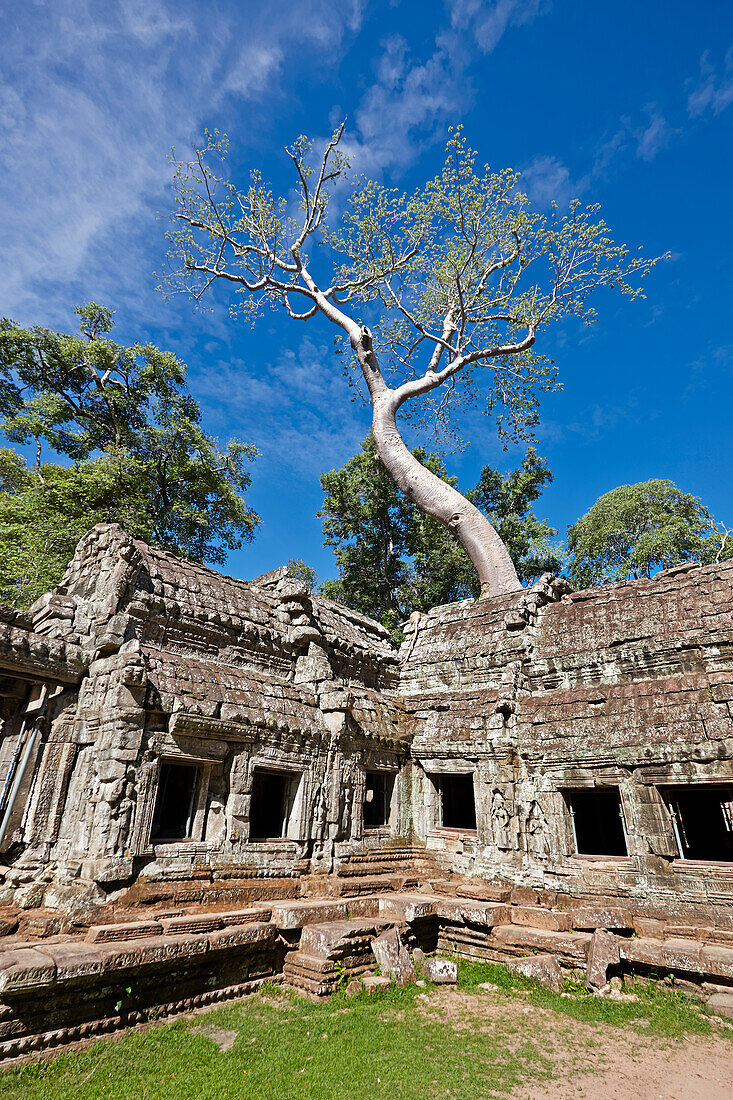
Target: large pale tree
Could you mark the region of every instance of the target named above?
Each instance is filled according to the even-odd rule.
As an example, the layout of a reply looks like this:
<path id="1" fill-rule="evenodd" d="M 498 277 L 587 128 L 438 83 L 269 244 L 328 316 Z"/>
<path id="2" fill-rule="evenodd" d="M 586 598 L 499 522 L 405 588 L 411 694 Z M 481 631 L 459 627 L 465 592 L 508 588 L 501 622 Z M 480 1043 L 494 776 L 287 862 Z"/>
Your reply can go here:
<path id="1" fill-rule="evenodd" d="M 590 323 L 596 318 L 588 299 L 599 287 L 612 287 L 633 298 L 640 293 L 639 281 L 656 261 L 630 255 L 627 247 L 614 243 L 597 207 L 573 202 L 566 213 L 534 211 L 521 190 L 517 173 L 481 167 L 459 129 L 450 135 L 442 172 L 412 194 L 361 178 L 347 194 L 348 159 L 342 151 L 342 126 L 316 158 L 311 142 L 301 136 L 289 150 L 296 196 L 276 197 L 255 171 L 242 189 L 225 172 L 226 140 L 211 134 L 192 160 L 176 165 L 177 227 L 171 234 L 173 263 L 166 281 L 169 289 L 186 291 L 199 301 L 214 283 L 226 282 L 236 294 L 232 309 L 257 317 L 267 307 L 283 308 L 291 318 L 305 322 L 320 315 L 342 331 L 351 365 L 365 381 L 372 408 L 372 432 L 377 454 L 394 481 L 411 501 L 454 533 L 476 568 L 483 595 L 503 594 L 521 587 L 512 560 L 492 525 L 471 502 L 415 458 L 401 437 L 397 417 L 400 410 L 449 431 L 461 406 L 485 402 L 504 439 L 526 438 L 537 419 L 538 393 L 555 385 L 555 367 L 536 343 L 549 326 L 570 318 Z"/>

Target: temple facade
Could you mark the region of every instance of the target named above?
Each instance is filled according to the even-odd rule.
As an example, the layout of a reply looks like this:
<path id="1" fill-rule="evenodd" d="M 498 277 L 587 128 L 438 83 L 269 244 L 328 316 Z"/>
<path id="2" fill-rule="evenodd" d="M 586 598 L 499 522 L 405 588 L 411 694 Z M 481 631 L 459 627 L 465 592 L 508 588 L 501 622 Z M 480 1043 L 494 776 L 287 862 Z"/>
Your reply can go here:
<path id="1" fill-rule="evenodd" d="M 276 880 L 282 896 L 294 880 L 319 884 L 388 853 L 426 861 L 443 875 L 501 881 L 584 898 L 619 898 L 671 914 L 704 909 L 716 924 L 733 925 L 733 562 L 668 570 L 653 579 L 574 592 L 552 575 L 509 596 L 456 603 L 411 616 L 399 653 L 380 624 L 308 591 L 283 568 L 245 583 L 134 541 L 115 525 L 100 525 L 84 537 L 61 583 L 26 612 L 0 606 L 0 904 L 71 911 L 76 907 L 165 895 L 165 884 Z"/>

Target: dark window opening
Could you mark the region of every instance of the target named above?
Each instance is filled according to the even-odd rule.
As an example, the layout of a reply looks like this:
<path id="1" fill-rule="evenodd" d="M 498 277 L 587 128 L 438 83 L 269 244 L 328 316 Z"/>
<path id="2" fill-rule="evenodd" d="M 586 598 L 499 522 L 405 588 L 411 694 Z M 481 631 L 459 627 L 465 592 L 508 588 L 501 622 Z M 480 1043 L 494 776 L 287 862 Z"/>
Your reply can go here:
<path id="1" fill-rule="evenodd" d="M 368 772 L 366 774 L 365 797 L 363 811 L 363 821 L 365 829 L 373 829 L 387 825 L 389 821 L 392 795 L 394 783 L 394 776 L 387 772 Z"/>
<path id="2" fill-rule="evenodd" d="M 196 766 L 165 762 L 160 763 L 158 787 L 150 841 L 157 842 L 191 839 L 196 796 L 198 786 L 199 770 Z"/>
<path id="3" fill-rule="evenodd" d="M 474 793 L 473 774 L 443 774 L 438 777 L 436 785 L 438 790 L 440 811 L 439 823 L 442 827 L 470 831 L 476 831 L 476 814 Z"/>
<path id="4" fill-rule="evenodd" d="M 290 813 L 298 777 L 291 773 L 271 771 L 257 768 L 254 773 L 252 788 L 250 815 L 250 840 L 261 840 L 285 837 L 287 833 Z"/>
<path id="5" fill-rule="evenodd" d="M 628 854 L 620 796 L 618 788 L 590 789 L 566 791 L 565 796 L 572 822 L 576 854 L 606 856 L 627 856 Z"/>
<path id="6" fill-rule="evenodd" d="M 733 785 L 701 785 L 695 787 L 667 788 L 664 792 L 664 797 L 671 815 L 680 854 L 684 859 L 709 861 L 733 862 Z"/>

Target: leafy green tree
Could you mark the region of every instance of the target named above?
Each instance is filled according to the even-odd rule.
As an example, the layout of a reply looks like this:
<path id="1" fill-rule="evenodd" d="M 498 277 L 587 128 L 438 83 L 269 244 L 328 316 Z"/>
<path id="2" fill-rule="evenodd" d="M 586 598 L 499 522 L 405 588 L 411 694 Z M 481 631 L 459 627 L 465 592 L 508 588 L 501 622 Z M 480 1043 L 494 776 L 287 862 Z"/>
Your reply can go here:
<path id="1" fill-rule="evenodd" d="M 240 189 L 222 164 L 227 142 L 211 134 L 189 163 L 178 163 L 174 179 L 177 227 L 171 232 L 171 269 L 166 285 L 199 301 L 220 280 L 232 294 L 232 309 L 255 319 L 267 308 L 276 307 L 301 322 L 319 316 L 335 326 L 356 379 L 365 386 L 372 408 L 372 433 L 381 462 L 407 498 L 453 533 L 474 563 L 484 594 L 514 592 L 520 586 L 512 560 L 487 518 L 451 484 L 434 473 L 407 448 L 400 434 L 398 414 L 430 419 L 450 431 L 455 411 L 484 400 L 503 437 L 526 439 L 537 419 L 538 394 L 555 386 L 555 370 L 542 345 L 550 325 L 575 320 L 590 324 L 596 317 L 590 297 L 601 288 L 612 288 L 632 298 L 640 293 L 639 281 L 655 263 L 614 242 L 597 206 L 572 202 L 566 213 L 532 210 L 516 173 L 482 166 L 459 129 L 450 135 L 442 171 L 411 194 L 362 179 L 342 205 L 341 218 L 331 217 L 329 197 L 348 175 L 348 160 L 342 150 L 343 125 L 327 144 L 319 161 L 309 141 L 300 136 L 289 150 L 300 210 L 289 193 L 278 196 L 252 171 Z"/>
<path id="2" fill-rule="evenodd" d="M 0 403 L 4 416 L 0 427 L 13 443 L 37 445 L 34 471 L 5 451 L 0 489 L 0 544 L 7 550 L 2 570 L 2 591 L 24 602 L 58 581 L 80 536 L 97 522 L 119 522 L 132 534 L 189 559 L 223 564 L 228 551 L 251 539 L 259 518 L 242 499 L 251 479 L 246 467 L 258 454 L 253 445 L 231 440 L 224 449 L 202 428 L 200 407 L 187 391 L 184 365 L 173 355 L 148 344 L 124 348 L 109 339 L 113 316 L 108 308 L 91 303 L 77 310 L 83 326 L 80 337 L 39 328 L 23 329 L 6 319 L 0 321 Z M 42 443 L 72 461 L 66 466 L 41 461 Z"/>
<path id="3" fill-rule="evenodd" d="M 149 533 L 140 521 L 144 514 L 143 502 L 135 500 L 129 492 L 119 494 L 119 474 L 108 457 L 104 457 L 65 467 L 48 462 L 29 470 L 23 458 L 8 450 L 0 450 L 0 598 L 20 606 L 27 606 L 59 581 L 80 538 L 98 522 L 119 521 L 131 535 L 144 537 Z"/>
<path id="4" fill-rule="evenodd" d="M 681 492 L 670 480 L 652 479 L 645 482 L 621 486 L 603 495 L 568 531 L 568 545 L 571 555 L 568 572 L 573 583 L 581 588 L 627 578 L 650 578 L 656 571 L 688 561 L 710 562 L 733 556 L 733 541 L 722 535 L 711 513 L 693 495 Z"/>
<path id="5" fill-rule="evenodd" d="M 309 566 L 301 559 L 290 558 L 287 563 L 286 567 L 290 576 L 303 582 L 309 593 L 313 591 L 318 579 L 316 571 Z"/>
<path id="6" fill-rule="evenodd" d="M 413 610 L 426 610 L 437 605 L 480 594 L 480 583 L 474 567 L 461 546 L 443 525 L 417 508 L 398 489 L 378 457 L 372 435 L 363 441 L 361 452 L 347 461 L 343 468 L 322 474 L 321 482 L 325 495 L 321 512 L 325 544 L 334 550 L 340 578 L 324 582 L 322 593 L 375 618 L 392 630 Z M 552 479 L 549 470 L 530 447 L 520 468 L 504 477 L 487 465 L 482 471 L 479 483 L 468 497 L 478 502 L 504 540 L 523 580 L 530 580 L 545 571 L 559 571 L 563 561 L 549 540 L 558 533 L 536 518 L 530 506 L 539 496 L 543 485 Z M 411 454 L 437 477 L 453 485 L 456 479 L 449 478 L 440 459 L 418 447 Z"/>

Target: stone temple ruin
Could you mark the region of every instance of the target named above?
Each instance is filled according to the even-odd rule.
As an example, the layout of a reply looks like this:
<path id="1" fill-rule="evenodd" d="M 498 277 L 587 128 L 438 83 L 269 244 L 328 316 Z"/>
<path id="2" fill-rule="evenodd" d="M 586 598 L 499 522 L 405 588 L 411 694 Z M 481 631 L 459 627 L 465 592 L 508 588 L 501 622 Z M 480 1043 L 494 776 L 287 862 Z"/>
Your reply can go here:
<path id="1" fill-rule="evenodd" d="M 267 976 L 323 996 L 343 977 L 373 970 L 375 939 L 396 932 L 406 946 L 485 959 L 529 959 L 584 970 L 589 988 L 600 989 L 613 974 L 670 975 L 684 988 L 733 993 L 733 562 L 668 570 L 654 579 L 574 592 L 552 575 L 510 596 L 464 601 L 412 616 L 399 654 L 381 625 L 308 591 L 283 568 L 243 583 L 132 540 L 116 525 L 102 525 L 84 537 L 61 584 L 26 612 L 0 606 L 0 1056 L 9 1057 L 246 992 Z"/>

